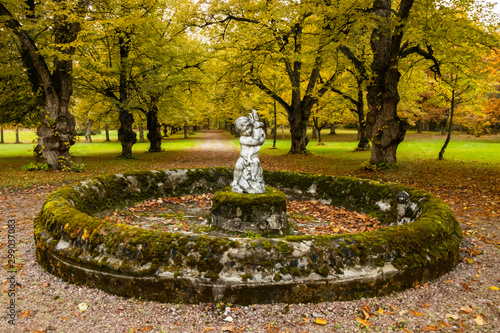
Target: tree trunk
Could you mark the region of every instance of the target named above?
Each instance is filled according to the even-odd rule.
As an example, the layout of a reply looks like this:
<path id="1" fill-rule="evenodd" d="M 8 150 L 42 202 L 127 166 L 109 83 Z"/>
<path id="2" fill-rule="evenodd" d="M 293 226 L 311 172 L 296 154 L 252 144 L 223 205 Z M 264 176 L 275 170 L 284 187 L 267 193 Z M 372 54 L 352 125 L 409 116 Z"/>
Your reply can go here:
<path id="1" fill-rule="evenodd" d="M 42 113 L 42 124 L 37 128 L 38 144 L 34 150 L 35 158 L 39 161 L 49 164 L 52 169 L 60 169 L 67 170 L 70 166 L 69 150 L 74 141 L 73 137 L 75 126 L 75 121 L 68 108 L 72 91 L 72 59 L 75 49 L 70 43 L 74 42 L 81 28 L 79 22 L 73 16 L 69 17 L 64 14 L 64 10 L 68 12 L 74 12 L 80 17 L 84 16 L 90 0 L 81 0 L 71 9 L 69 3 L 57 2 L 63 10 L 54 12 L 52 27 L 55 49 L 63 55 L 62 57 L 55 57 L 50 67 L 39 51 L 33 39 L 18 21 L 14 19 L 11 13 L 0 2 L 0 15 L 4 16 L 4 23 L 19 39 L 22 51 L 22 60 L 28 71 L 28 78 L 35 93 L 42 91 L 40 98 L 41 103 L 44 107 Z M 35 1 L 28 1 L 29 16 L 34 18 Z"/>
<path id="2" fill-rule="evenodd" d="M 362 109 L 357 111 L 358 119 L 358 139 L 359 141 L 356 150 L 361 151 L 365 151 L 370 149 L 369 136 L 368 138 L 366 124 L 364 117 L 364 113 Z M 363 108 L 363 104 L 361 104 L 361 108 Z"/>
<path id="3" fill-rule="evenodd" d="M 147 126 L 148 132 L 147 137 L 150 143 L 149 152 L 161 152 L 161 146 L 162 140 L 161 131 L 157 116 L 158 110 L 157 103 L 159 99 L 155 96 L 151 96 L 151 105 L 146 115 L 147 119 Z M 166 125 L 164 125 L 164 132 L 166 132 Z"/>
<path id="4" fill-rule="evenodd" d="M 105 133 L 106 137 L 105 141 L 108 142 L 110 141 L 109 130 L 107 123 L 106 125 L 105 123 Z"/>
<path id="5" fill-rule="evenodd" d="M 310 138 L 314 139 L 318 139 L 316 126 L 313 126 L 312 131 L 312 137 Z"/>
<path id="6" fill-rule="evenodd" d="M 276 149 L 276 145 L 277 131 L 277 113 L 276 102 L 274 99 L 274 124 L 272 136 L 273 136 L 273 144 L 272 149 Z"/>
<path id="7" fill-rule="evenodd" d="M 118 138 L 121 143 L 122 149 L 121 155 L 119 155 L 119 158 L 123 158 L 127 159 L 132 158 L 132 147 L 137 141 L 137 136 L 133 129 L 134 118 L 132 114 L 130 114 L 127 110 L 122 108 L 120 111 L 119 119 L 120 123 L 120 127 L 118 131 Z"/>
<path id="8" fill-rule="evenodd" d="M 443 160 L 445 150 L 451 139 L 451 135 L 453 122 L 453 118 L 455 105 L 455 90 L 452 90 L 451 106 L 449 114 L 449 124 L 448 128 L 447 137 L 444 144 L 439 153 L 439 157 L 438 158 L 439 160 Z"/>
<path id="9" fill-rule="evenodd" d="M 16 126 L 15 137 L 15 143 L 20 143 L 19 136 L 19 126 Z"/>
<path id="10" fill-rule="evenodd" d="M 335 123 L 332 123 L 330 126 L 330 134 L 332 135 L 336 135 L 336 128 Z"/>
<path id="11" fill-rule="evenodd" d="M 0 127 L 0 143 L 5 143 L 4 140 L 4 131 L 3 127 Z"/>
<path id="12" fill-rule="evenodd" d="M 282 123 L 281 127 L 282 135 L 282 140 L 285 140 L 284 126 Z"/>
<path id="13" fill-rule="evenodd" d="M 144 131 L 143 126 L 139 126 L 138 128 L 139 132 L 139 139 L 142 143 L 143 142 L 145 141 L 144 136 Z"/>
<path id="14" fill-rule="evenodd" d="M 127 64 L 130 51 L 130 45 L 131 41 L 128 33 L 124 31 L 118 31 L 122 33 L 119 36 L 118 41 L 120 53 L 120 63 L 119 86 L 119 98 L 118 103 L 120 127 L 118 131 L 118 138 L 122 146 L 122 154 L 118 157 L 127 159 L 132 158 L 132 147 L 137 141 L 137 136 L 133 129 L 134 118 L 128 109 L 128 73 Z"/>
<path id="15" fill-rule="evenodd" d="M 93 122 L 93 120 L 91 119 L 89 119 L 85 130 L 85 143 L 92 143 L 91 133 L 91 129 Z"/>
<path id="16" fill-rule="evenodd" d="M 379 19 L 378 26 L 373 32 L 371 38 L 371 46 L 373 53 L 373 60 L 371 66 L 373 76 L 367 87 L 367 100 L 369 109 L 366 127 L 368 136 L 372 139 L 372 146 L 370 163 L 377 165 L 384 163 L 393 164 L 397 163 L 396 156 L 398 144 L 404 140 L 407 124 L 397 116 L 397 106 L 400 99 L 397 86 L 401 75 L 398 69 L 398 62 L 403 34 L 404 26 L 413 2 L 412 0 L 402 0 L 398 14 L 401 22 L 397 24 L 393 31 L 382 28 L 391 21 L 391 0 L 375 0 L 373 7 L 377 8 L 375 12 Z"/>
<path id="17" fill-rule="evenodd" d="M 419 134 L 422 134 L 422 129 L 423 125 L 422 123 L 422 119 L 419 119 L 416 124 L 417 126 L 416 125 L 417 129 L 417 133 Z"/>
<path id="18" fill-rule="evenodd" d="M 188 127 L 186 124 L 183 126 L 184 134 L 184 138 L 187 139 L 188 137 Z"/>

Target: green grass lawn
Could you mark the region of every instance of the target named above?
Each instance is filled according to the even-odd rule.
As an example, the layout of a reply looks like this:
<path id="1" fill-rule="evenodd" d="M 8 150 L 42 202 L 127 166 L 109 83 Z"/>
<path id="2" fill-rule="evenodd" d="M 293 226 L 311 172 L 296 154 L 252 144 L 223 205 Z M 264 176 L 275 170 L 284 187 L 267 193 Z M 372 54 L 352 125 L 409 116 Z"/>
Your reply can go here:
<path id="1" fill-rule="evenodd" d="M 500 165 L 500 136 L 490 136 L 479 138 L 470 135 L 460 134 L 453 135 L 444 155 L 445 160 L 456 161 L 476 162 Z M 354 151 L 357 146 L 356 135 L 356 130 L 341 130 L 336 131 L 337 135 L 328 135 L 329 131 L 322 131 L 322 141 L 325 145 L 317 145 L 317 140 L 311 138 L 307 148 L 315 155 L 335 158 L 340 157 L 348 162 L 361 164 L 370 159 L 370 151 L 360 152 Z M 406 135 L 405 140 L 398 146 L 398 161 L 402 163 L 415 160 L 437 159 L 446 137 L 438 133 L 430 132 L 423 134 L 419 134 L 413 131 L 409 131 Z M 276 144 L 276 150 L 264 149 L 272 147 L 272 139 L 268 139 L 263 146 L 263 154 L 276 155 L 282 154 L 290 149 L 290 134 L 286 133 L 284 141 L 279 130 L 279 134 Z M 307 136 L 312 137 L 311 130 Z"/>
<path id="2" fill-rule="evenodd" d="M 181 132 L 163 140 L 163 152 L 152 154 L 147 152 L 149 142 L 139 142 L 133 146 L 134 160 L 121 160 L 115 158 L 121 153 L 121 145 L 116 139 L 116 131 L 111 131 L 111 142 L 105 142 L 104 133 L 93 136 L 93 143 L 87 145 L 82 138 L 71 148 L 72 161 L 86 165 L 84 173 L 44 172 L 23 172 L 20 167 L 33 161 L 33 149 L 36 144 L 31 142 L 35 137 L 35 132 L 21 132 L 21 140 L 28 143 L 15 144 L 7 143 L 0 145 L 0 187 L 19 186 L 29 186 L 34 184 L 68 182 L 91 177 L 98 174 L 124 172 L 133 170 L 152 169 L 161 161 L 171 160 L 183 155 L 185 150 L 194 147 L 203 134 L 197 134 L 185 140 Z M 325 129 L 322 134 L 324 145 L 317 145 L 316 140 L 311 139 L 308 148 L 314 156 L 287 156 L 290 146 L 290 131 L 285 130 L 285 140 L 282 139 L 280 130 L 276 145 L 277 149 L 272 149 L 272 137 L 267 139 L 260 152 L 263 161 L 276 164 L 276 168 L 294 165 L 300 170 L 312 172 L 338 174 L 352 174 L 370 159 L 370 151 L 360 152 L 354 151 L 357 145 L 355 130 L 341 130 L 335 135 L 329 135 Z M 451 167 L 458 167 L 462 165 L 500 168 L 500 136 L 489 136 L 480 138 L 456 133 L 452 138 L 444 156 L 447 164 Z M 409 169 L 419 165 L 436 164 L 439 152 L 446 137 L 436 133 L 418 134 L 414 132 L 408 132 L 405 140 L 398 148 L 399 169 Z M 239 147 L 238 139 L 234 138 L 232 142 Z M 10 135 L 15 132 L 6 132 Z"/>

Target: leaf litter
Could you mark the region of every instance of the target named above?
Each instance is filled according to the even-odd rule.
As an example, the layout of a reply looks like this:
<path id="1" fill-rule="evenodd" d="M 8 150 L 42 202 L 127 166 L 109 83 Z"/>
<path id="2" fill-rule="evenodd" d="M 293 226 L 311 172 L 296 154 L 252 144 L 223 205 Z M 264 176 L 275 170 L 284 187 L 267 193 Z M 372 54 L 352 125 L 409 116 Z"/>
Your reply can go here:
<path id="1" fill-rule="evenodd" d="M 166 232 L 191 232 L 223 236 L 235 236 L 220 230 L 213 230 L 210 226 L 211 193 L 176 197 L 164 197 L 142 202 L 132 207 L 120 210 L 116 210 L 111 213 L 100 217 L 107 221 L 113 223 L 120 223 L 135 227 Z M 315 201 L 307 201 L 289 200 L 287 204 L 288 221 L 293 226 L 293 235 L 311 235 L 344 234 L 377 230 L 383 227 L 378 219 L 367 215 L 328 205 Z"/>

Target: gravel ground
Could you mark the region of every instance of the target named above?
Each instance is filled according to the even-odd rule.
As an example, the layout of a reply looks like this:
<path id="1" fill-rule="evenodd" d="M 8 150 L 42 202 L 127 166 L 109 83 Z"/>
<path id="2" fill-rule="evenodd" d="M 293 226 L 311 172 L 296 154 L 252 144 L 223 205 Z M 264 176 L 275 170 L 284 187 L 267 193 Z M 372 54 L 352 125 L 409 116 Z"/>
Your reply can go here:
<path id="1" fill-rule="evenodd" d="M 2 265 L 0 269 L 1 294 L 0 332 L 363 332 L 500 332 L 500 249 L 478 239 L 468 225 L 461 225 L 466 232 L 461 248 L 461 260 L 454 270 L 438 279 L 405 291 L 384 297 L 345 302 L 328 302 L 316 304 L 275 304 L 242 306 L 231 304 L 167 304 L 120 297 L 94 289 L 67 283 L 43 270 L 36 262 L 32 222 L 47 195 L 57 187 L 40 186 L 26 189 L 0 189 L 0 257 Z M 8 266 L 7 223 L 10 219 L 16 219 L 16 264 L 20 271 L 15 276 L 16 287 L 15 296 L 9 296 Z M 481 219 L 474 227 L 480 231 L 483 225 L 498 236 L 499 217 Z M 15 300 L 15 325 L 9 324 L 8 309 L 11 300 Z M 468 219 L 455 211 L 459 221 Z M 230 156 L 235 154 L 232 146 Z"/>

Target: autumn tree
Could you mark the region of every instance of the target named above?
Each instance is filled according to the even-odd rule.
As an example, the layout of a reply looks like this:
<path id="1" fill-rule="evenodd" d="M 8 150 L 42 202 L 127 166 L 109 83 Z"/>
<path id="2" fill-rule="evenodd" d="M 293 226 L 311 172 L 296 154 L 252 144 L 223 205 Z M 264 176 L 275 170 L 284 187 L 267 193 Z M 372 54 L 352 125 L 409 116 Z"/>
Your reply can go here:
<path id="1" fill-rule="evenodd" d="M 257 87 L 277 102 L 287 112 L 292 140 L 290 153 L 307 153 L 307 126 L 313 106 L 323 97 L 339 73 L 336 63 L 329 58 L 329 54 L 336 49 L 351 25 L 357 24 L 357 18 L 363 14 L 353 9 L 361 6 L 361 2 L 355 1 L 347 3 L 313 2 L 277 2 L 261 1 L 243 2 L 237 0 L 223 3 L 212 2 L 210 10 L 211 16 L 205 19 L 207 25 L 214 27 L 209 34 L 218 36 L 218 48 L 222 51 L 219 60 L 225 63 L 228 73 L 240 72 L 240 81 Z M 277 77 L 288 83 L 288 96 L 279 94 L 273 87 L 273 80 Z"/>
<path id="2" fill-rule="evenodd" d="M 63 169 L 68 167 L 70 162 L 69 149 L 74 142 L 73 137 L 75 121 L 69 110 L 69 105 L 72 92 L 73 76 L 72 77 L 73 62 L 72 58 L 75 51 L 75 43 L 81 27 L 81 21 L 91 0 L 67 1 L 49 1 L 42 3 L 38 3 L 33 0 L 27 0 L 24 4 L 4 1 L 0 2 L 0 14 L 3 26 L 2 33 L 10 33 L 18 39 L 23 63 L 26 69 L 33 91 L 39 99 L 39 104 L 42 110 L 41 125 L 37 128 L 38 144 L 35 150 L 35 155 L 54 169 Z"/>
<path id="3" fill-rule="evenodd" d="M 372 140 L 373 146 L 371 153 L 370 163 L 375 164 L 387 163 L 392 164 L 396 163 L 396 153 L 399 143 L 403 141 L 408 123 L 399 117 L 398 110 L 399 97 L 398 85 L 401 77 L 400 62 L 415 56 L 428 60 L 431 70 L 440 75 L 440 63 L 445 61 L 446 53 L 437 51 L 448 50 L 457 47 L 466 47 L 468 52 L 481 52 L 484 46 L 490 47 L 494 45 L 487 28 L 482 23 L 481 16 L 484 11 L 480 5 L 473 1 L 454 1 L 447 3 L 429 0 L 417 3 L 412 0 L 393 1 L 389 0 L 375 0 L 370 10 L 374 24 L 371 34 L 371 39 L 370 43 L 373 55 L 370 67 L 371 71 L 371 79 L 367 87 L 367 99 L 369 110 L 367 117 L 367 132 Z"/>

